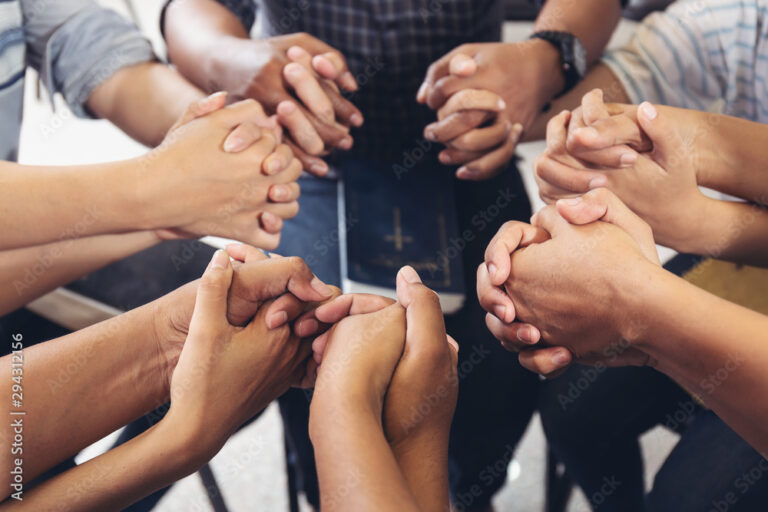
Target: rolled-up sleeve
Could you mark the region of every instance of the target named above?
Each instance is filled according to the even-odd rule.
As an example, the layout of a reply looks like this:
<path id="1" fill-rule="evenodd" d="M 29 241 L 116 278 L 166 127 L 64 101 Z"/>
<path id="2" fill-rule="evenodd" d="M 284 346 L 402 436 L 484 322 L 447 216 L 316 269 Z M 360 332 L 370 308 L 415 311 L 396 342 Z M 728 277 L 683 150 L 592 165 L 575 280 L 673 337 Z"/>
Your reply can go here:
<path id="1" fill-rule="evenodd" d="M 156 60 L 151 44 L 138 30 L 135 26 L 115 12 L 104 8 L 89 0 L 22 0 L 25 34 L 29 63 L 39 71 L 41 79 L 51 94 L 60 92 L 74 113 L 81 117 L 90 117 L 85 105 L 93 90 L 123 68 L 142 63 Z"/>

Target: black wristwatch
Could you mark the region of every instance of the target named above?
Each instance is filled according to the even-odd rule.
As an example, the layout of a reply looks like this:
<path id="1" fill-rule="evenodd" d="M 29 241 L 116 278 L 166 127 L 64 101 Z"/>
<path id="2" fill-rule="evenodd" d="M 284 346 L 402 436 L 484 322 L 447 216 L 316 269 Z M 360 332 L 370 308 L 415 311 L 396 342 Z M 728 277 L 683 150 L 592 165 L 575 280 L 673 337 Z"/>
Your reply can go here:
<path id="1" fill-rule="evenodd" d="M 565 86 L 558 96 L 563 95 L 575 86 L 585 75 L 587 68 L 586 52 L 582 44 L 576 36 L 567 32 L 557 31 L 540 31 L 531 35 L 529 39 L 541 39 L 546 41 L 553 45 L 560 52 L 562 69 L 565 81 Z"/>

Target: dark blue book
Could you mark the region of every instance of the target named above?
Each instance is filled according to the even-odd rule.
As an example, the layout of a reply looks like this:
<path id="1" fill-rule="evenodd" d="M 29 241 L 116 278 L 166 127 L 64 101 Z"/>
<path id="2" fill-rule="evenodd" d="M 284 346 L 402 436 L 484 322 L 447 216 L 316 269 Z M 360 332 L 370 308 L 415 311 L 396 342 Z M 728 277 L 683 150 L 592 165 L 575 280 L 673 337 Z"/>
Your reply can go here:
<path id="1" fill-rule="evenodd" d="M 452 313 L 461 308 L 465 299 L 462 256 L 453 243 L 459 238 L 455 204 L 454 178 L 448 169 L 416 168 L 398 171 L 386 166 L 367 166 L 354 172 L 347 172 L 339 183 L 339 209 L 342 288 L 345 293 L 373 293 L 395 298 L 396 273 L 403 265 L 411 265 L 420 275 L 424 283 L 439 294 L 444 313 Z"/>

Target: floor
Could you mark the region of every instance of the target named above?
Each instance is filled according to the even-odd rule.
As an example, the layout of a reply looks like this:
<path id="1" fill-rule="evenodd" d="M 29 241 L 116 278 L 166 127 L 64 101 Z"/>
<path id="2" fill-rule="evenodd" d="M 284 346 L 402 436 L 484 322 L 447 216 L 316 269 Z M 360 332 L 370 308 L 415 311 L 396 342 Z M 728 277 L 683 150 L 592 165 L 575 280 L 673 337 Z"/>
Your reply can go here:
<path id="1" fill-rule="evenodd" d="M 281 423 L 277 409 L 273 406 L 257 421 L 234 436 L 212 462 L 213 469 L 221 485 L 226 502 L 232 512 L 257 510 L 276 511 L 287 510 L 287 504 Z M 77 120 L 58 100 L 54 113 L 47 101 L 38 99 L 33 80 L 29 80 L 20 159 L 23 163 L 50 164 L 82 163 L 122 159 L 136 156 L 146 151 L 143 147 L 127 138 L 106 122 Z M 494 503 L 499 511 L 535 512 L 543 510 L 543 480 L 545 468 L 545 443 L 539 421 L 534 418 L 510 466 L 508 483 L 497 496 Z M 178 482 L 156 508 L 162 512 L 212 511 L 197 474 Z M 655 429 L 642 438 L 642 442 L 647 464 L 646 473 L 648 483 L 675 441 L 675 436 L 662 429 Z M 142 28 L 156 45 L 159 55 L 164 54 L 157 27 L 157 17 L 162 0 L 143 0 L 136 3 Z M 524 144 L 519 152 L 523 159 L 522 169 L 529 191 L 534 187 L 530 167 L 531 160 L 542 150 L 542 143 Z M 523 39 L 530 29 L 530 24 L 509 22 L 505 28 L 505 40 Z M 568 512 L 588 510 L 586 498 L 577 490 L 570 503 Z M 109 443 L 108 439 L 96 444 L 80 456 L 81 461 L 97 455 Z M 626 39 L 632 30 L 631 24 L 623 24 L 613 44 Z M 110 0 L 102 2 L 125 12 L 125 1 Z M 538 202 L 535 192 L 532 196 Z"/>

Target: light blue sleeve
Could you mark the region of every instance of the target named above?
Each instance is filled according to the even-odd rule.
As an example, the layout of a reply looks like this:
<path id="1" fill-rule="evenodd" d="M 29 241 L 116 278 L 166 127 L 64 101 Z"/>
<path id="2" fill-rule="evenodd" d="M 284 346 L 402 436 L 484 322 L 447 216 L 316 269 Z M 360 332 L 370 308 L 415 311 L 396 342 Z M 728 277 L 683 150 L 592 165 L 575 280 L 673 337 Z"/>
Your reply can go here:
<path id="1" fill-rule="evenodd" d="M 695 9 L 701 5 L 706 10 L 713 2 L 705 0 L 692 2 L 678 1 L 663 13 L 654 13 L 646 17 L 638 27 L 631 41 L 624 47 L 607 53 L 603 58 L 603 63 L 609 67 L 619 80 L 633 103 L 645 101 L 679 107 L 707 110 L 722 96 L 723 90 L 712 70 L 712 55 L 705 49 L 706 43 L 702 35 L 710 20 L 708 16 L 698 16 Z M 720 20 L 727 23 L 732 20 Z"/>
<path id="2" fill-rule="evenodd" d="M 91 0 L 21 0 L 29 63 L 39 71 L 42 80 L 51 94 L 59 91 L 75 114 L 82 117 L 89 117 L 85 104 L 93 90 L 121 69 L 140 63 L 156 60 L 151 44 L 138 30 L 135 26 L 114 11 L 101 7 Z"/>

